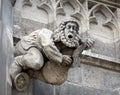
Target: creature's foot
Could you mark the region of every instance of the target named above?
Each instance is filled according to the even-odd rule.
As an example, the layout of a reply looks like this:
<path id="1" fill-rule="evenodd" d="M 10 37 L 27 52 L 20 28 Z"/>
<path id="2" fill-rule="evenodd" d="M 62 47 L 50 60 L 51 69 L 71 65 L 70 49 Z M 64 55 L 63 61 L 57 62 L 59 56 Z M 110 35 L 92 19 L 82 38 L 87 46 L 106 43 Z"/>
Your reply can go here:
<path id="1" fill-rule="evenodd" d="M 30 81 L 30 77 L 28 76 L 29 75 L 23 72 L 21 73 L 20 73 L 16 76 L 14 80 L 14 84 L 15 88 L 19 91 L 24 91 L 28 88 Z"/>

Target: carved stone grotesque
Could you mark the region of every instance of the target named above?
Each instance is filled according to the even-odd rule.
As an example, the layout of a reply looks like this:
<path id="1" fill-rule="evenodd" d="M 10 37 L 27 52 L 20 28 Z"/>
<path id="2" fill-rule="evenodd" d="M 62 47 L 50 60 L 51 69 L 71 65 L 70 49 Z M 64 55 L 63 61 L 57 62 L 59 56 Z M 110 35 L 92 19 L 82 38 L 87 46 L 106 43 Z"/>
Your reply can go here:
<path id="1" fill-rule="evenodd" d="M 38 79 L 47 83 L 58 85 L 62 84 L 66 79 L 68 70 L 72 65 L 75 61 L 78 62 L 77 57 L 79 58 L 79 54 L 85 49 L 91 48 L 93 45 L 93 41 L 91 40 L 86 41 L 88 42 L 82 42 L 79 32 L 79 24 L 76 20 L 69 18 L 71 19 L 66 19 L 62 22 L 60 24 L 58 28 L 57 28 L 55 32 L 53 32 L 47 29 L 43 29 L 35 31 L 28 35 L 23 37 L 17 44 L 15 47 L 15 56 L 16 56 L 13 63 L 11 65 L 10 70 L 10 74 L 14 85 L 17 90 L 22 91 L 26 89 L 29 83 L 29 79 L 32 78 Z"/>

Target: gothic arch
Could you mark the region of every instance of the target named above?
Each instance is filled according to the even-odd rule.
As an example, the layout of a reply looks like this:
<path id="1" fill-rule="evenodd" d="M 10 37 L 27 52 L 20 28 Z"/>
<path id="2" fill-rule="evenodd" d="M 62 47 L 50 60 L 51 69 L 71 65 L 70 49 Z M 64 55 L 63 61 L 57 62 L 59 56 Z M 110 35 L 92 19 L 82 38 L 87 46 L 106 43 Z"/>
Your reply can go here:
<path id="1" fill-rule="evenodd" d="M 98 4 L 94 6 L 90 9 L 89 14 L 90 30 L 90 34 L 98 37 L 104 42 L 105 41 L 109 43 L 109 42 L 118 40 L 119 38 L 119 29 L 117 25 L 118 25 L 117 23 L 117 19 L 113 12 L 106 6 L 102 4 Z"/>
<path id="2" fill-rule="evenodd" d="M 70 16 L 76 19 L 80 22 L 80 27 L 81 25 L 80 30 L 80 34 L 82 32 L 86 32 L 88 29 L 88 25 L 87 27 L 88 20 L 85 8 L 81 2 L 77 0 L 58 0 L 58 2 L 56 4 L 57 8 L 56 6 L 56 16 L 57 22 L 56 22 L 58 26 L 60 21 L 58 20 L 60 19 L 61 20 L 66 17 Z"/>

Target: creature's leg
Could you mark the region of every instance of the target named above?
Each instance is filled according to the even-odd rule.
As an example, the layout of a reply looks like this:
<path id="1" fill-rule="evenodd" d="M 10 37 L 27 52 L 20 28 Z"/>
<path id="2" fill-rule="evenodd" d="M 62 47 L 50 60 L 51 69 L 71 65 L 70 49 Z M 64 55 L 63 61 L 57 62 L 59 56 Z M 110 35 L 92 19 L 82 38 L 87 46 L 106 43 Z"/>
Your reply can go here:
<path id="1" fill-rule="evenodd" d="M 14 62 L 11 64 L 10 69 L 10 74 L 12 79 L 14 80 L 17 74 L 18 74 L 22 71 L 22 67 L 20 65 L 21 60 L 23 56 L 24 55 L 15 57 Z"/>
<path id="2" fill-rule="evenodd" d="M 44 59 L 41 52 L 36 48 L 30 48 L 27 54 L 23 56 L 23 64 L 20 65 L 23 65 L 25 67 L 30 68 L 34 70 L 38 70 L 42 67 L 44 63 Z"/>
<path id="3" fill-rule="evenodd" d="M 15 59 L 10 68 L 10 74 L 12 79 L 14 83 L 15 88 L 19 91 L 22 91 L 26 90 L 29 84 L 29 76 L 25 73 L 21 73 L 22 69 L 26 68 L 30 68 L 34 70 L 38 70 L 42 67 L 44 62 L 43 60 L 44 60 L 42 55 L 40 51 L 36 48 L 30 48 L 26 53 L 26 54 L 19 56 L 15 57 Z"/>
<path id="4" fill-rule="evenodd" d="M 13 80 L 16 76 L 16 75 L 20 73 L 24 67 L 26 68 L 30 68 L 34 70 L 38 70 L 43 66 L 44 60 L 42 55 L 40 51 L 36 48 L 30 48 L 27 53 L 27 54 L 19 56 L 16 57 L 10 68 L 10 74 Z"/>

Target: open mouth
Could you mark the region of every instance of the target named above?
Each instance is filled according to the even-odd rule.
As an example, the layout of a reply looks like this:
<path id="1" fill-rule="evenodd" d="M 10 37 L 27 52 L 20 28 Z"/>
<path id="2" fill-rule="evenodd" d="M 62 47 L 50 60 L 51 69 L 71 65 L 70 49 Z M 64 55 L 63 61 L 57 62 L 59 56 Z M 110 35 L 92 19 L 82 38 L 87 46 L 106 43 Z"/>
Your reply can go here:
<path id="1" fill-rule="evenodd" d="M 73 38 L 73 34 L 69 33 L 68 36 L 69 39 L 72 39 Z"/>

